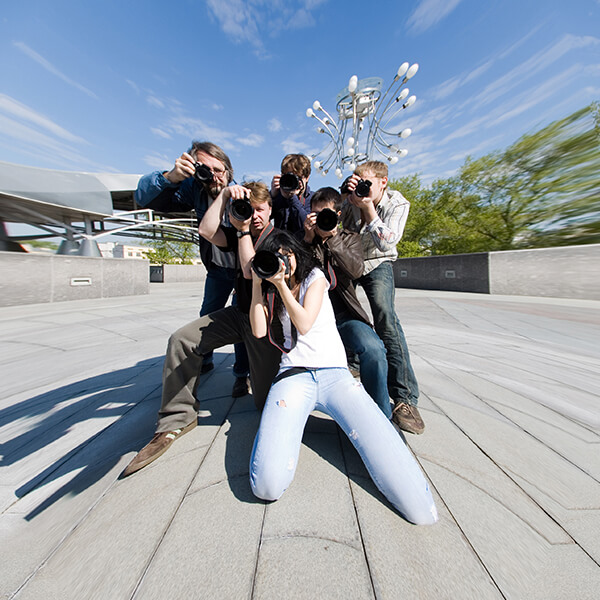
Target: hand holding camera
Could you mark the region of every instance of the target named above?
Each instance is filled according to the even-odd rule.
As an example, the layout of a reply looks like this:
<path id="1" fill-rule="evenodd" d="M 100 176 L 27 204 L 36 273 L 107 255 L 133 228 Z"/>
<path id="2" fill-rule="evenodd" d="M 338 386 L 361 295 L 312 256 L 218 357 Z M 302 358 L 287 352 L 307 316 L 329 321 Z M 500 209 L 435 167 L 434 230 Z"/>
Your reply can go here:
<path id="1" fill-rule="evenodd" d="M 267 250 L 258 250 L 255 255 L 252 261 L 252 269 L 259 278 L 267 280 L 274 284 L 283 282 L 285 275 L 289 273 L 290 267 L 288 257 L 278 252 L 274 252 Z"/>
<path id="2" fill-rule="evenodd" d="M 191 176 L 195 176 L 195 171 L 196 161 L 191 155 L 186 152 L 184 152 L 180 157 L 176 159 L 173 169 L 164 174 L 165 178 L 172 183 L 179 183 Z"/>
<path id="3" fill-rule="evenodd" d="M 245 223 L 251 219 L 254 211 L 249 199 L 250 190 L 243 186 L 235 185 L 227 188 L 230 199 L 230 203 L 229 212 L 232 225 L 238 229 L 242 228 Z"/>
<path id="4" fill-rule="evenodd" d="M 284 198 L 289 199 L 295 194 L 300 195 L 304 190 L 304 182 L 299 176 L 292 172 L 288 172 L 283 174 L 274 176 L 272 181 L 271 190 L 273 196 L 275 196 L 279 191 Z"/>

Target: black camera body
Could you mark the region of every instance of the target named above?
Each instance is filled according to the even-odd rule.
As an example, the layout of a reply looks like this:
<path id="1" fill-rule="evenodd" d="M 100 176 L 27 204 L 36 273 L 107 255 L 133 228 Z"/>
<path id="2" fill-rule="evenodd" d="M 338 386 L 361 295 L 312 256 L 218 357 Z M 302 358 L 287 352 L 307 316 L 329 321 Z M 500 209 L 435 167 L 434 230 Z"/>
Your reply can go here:
<path id="1" fill-rule="evenodd" d="M 194 176 L 195 180 L 202 184 L 209 184 L 213 182 L 214 177 L 212 172 L 210 168 L 205 165 L 201 163 L 196 163 Z"/>
<path id="2" fill-rule="evenodd" d="M 289 261 L 288 257 L 278 252 L 274 252 L 267 250 L 258 250 L 255 255 L 252 262 L 252 268 L 259 278 L 263 279 L 267 279 L 275 275 L 279 271 L 280 265 L 280 259 L 284 261 L 286 275 L 289 271 Z"/>
<path id="3" fill-rule="evenodd" d="M 289 172 L 282 175 L 279 182 L 280 187 L 282 191 L 291 192 L 300 188 L 301 184 L 301 180 L 294 172 Z"/>
<path id="4" fill-rule="evenodd" d="M 359 197 L 368 197 L 372 183 L 370 180 L 365 180 L 361 179 L 357 184 L 354 193 Z"/>
<path id="5" fill-rule="evenodd" d="M 329 208 L 325 208 L 317 214 L 316 221 L 316 226 L 322 231 L 328 232 L 334 230 L 338 223 L 338 217 L 337 213 L 333 210 Z"/>
<path id="6" fill-rule="evenodd" d="M 231 216 L 240 221 L 245 221 L 252 217 L 254 210 L 248 198 L 243 198 L 239 199 L 231 200 L 230 212 Z"/>

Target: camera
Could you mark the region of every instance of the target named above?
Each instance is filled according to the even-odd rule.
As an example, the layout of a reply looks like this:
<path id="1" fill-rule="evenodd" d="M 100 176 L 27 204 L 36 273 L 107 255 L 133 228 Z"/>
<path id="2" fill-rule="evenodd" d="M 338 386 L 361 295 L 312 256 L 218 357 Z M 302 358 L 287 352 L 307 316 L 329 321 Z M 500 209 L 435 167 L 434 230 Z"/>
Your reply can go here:
<path id="1" fill-rule="evenodd" d="M 316 220 L 316 224 L 318 228 L 322 231 L 332 231 L 337 225 L 338 221 L 338 217 L 337 213 L 333 210 L 329 208 L 325 208 L 317 214 Z"/>
<path id="2" fill-rule="evenodd" d="M 212 172 L 210 168 L 205 165 L 201 163 L 196 163 L 194 177 L 199 183 L 204 184 L 209 184 L 213 182 L 214 177 Z"/>
<path id="3" fill-rule="evenodd" d="M 255 255 L 252 262 L 252 268 L 259 278 L 264 279 L 270 278 L 278 272 L 280 267 L 280 258 L 284 262 L 286 273 L 289 273 L 289 260 L 287 256 L 285 256 L 278 252 L 274 252 L 267 250 L 258 250 Z"/>
<path id="4" fill-rule="evenodd" d="M 300 179 L 294 172 L 289 172 L 282 175 L 279 183 L 282 190 L 287 192 L 291 192 L 301 187 L 301 183 Z"/>
<path id="5" fill-rule="evenodd" d="M 368 197 L 372 183 L 370 180 L 365 180 L 361 179 L 357 184 L 354 191 L 357 197 Z"/>
<path id="6" fill-rule="evenodd" d="M 254 210 L 248 198 L 243 198 L 239 199 L 231 200 L 230 212 L 231 216 L 240 221 L 245 221 L 252 217 Z"/>

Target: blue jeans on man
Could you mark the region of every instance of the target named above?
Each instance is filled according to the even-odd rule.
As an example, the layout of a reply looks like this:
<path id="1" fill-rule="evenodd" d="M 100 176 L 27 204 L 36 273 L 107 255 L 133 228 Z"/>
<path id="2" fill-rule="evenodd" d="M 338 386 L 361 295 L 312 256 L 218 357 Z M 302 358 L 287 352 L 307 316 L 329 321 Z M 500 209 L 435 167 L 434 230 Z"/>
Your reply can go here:
<path id="1" fill-rule="evenodd" d="M 411 364 L 410 357 L 403 330 L 395 310 L 395 285 L 392 264 L 389 260 L 382 263 L 373 270 L 356 281 L 363 287 L 370 305 L 373 316 L 375 330 L 383 342 L 387 352 L 388 374 L 387 380 L 389 395 L 395 403 L 403 402 L 416 407 L 418 402 L 419 390 L 417 380 Z"/>
<path id="2" fill-rule="evenodd" d="M 382 341 L 371 327 L 362 321 L 354 319 L 337 323 L 337 328 L 347 353 L 358 357 L 360 368 L 360 378 L 363 386 L 389 420 L 391 417 L 392 411 L 387 385 L 388 367 L 386 357 L 386 350 Z"/>
<path id="3" fill-rule="evenodd" d="M 205 284 L 204 297 L 200 312 L 200 316 L 204 316 L 225 307 L 225 306 L 234 286 L 235 270 L 218 266 L 213 266 L 207 273 Z M 235 377 L 246 377 L 249 373 L 249 367 L 247 351 L 243 343 L 234 344 L 235 360 L 233 367 L 233 373 Z M 213 363 L 213 351 L 203 356 L 203 366 Z M 236 298 L 234 294 L 232 304 L 236 305 Z"/>

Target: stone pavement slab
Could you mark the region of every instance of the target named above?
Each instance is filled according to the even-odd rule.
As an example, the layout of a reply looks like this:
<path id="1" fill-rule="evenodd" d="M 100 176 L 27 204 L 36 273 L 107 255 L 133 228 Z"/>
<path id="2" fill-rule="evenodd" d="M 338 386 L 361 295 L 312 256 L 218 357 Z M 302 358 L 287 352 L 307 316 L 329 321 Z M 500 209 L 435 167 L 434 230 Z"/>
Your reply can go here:
<path id="1" fill-rule="evenodd" d="M 253 497 L 248 480 L 248 461 L 259 418 L 251 396 L 231 399 L 232 347 L 215 353 L 215 369 L 199 380 L 199 426 L 178 440 L 159 460 L 127 479 L 118 479 L 125 465 L 152 435 L 160 400 L 162 360 L 169 333 L 197 316 L 203 292 L 201 284 L 152 284 L 150 295 L 0 308 L 0 598 L 28 599 L 281 598 L 407 598 L 526 599 L 598 598 L 600 578 L 600 302 L 397 289 L 397 310 L 405 331 L 421 389 L 420 408 L 426 424 L 425 434 L 405 438 L 429 480 L 441 519 L 432 527 L 415 527 L 401 518 L 374 486 L 352 446 L 330 418 L 314 412 L 307 425 L 295 479 L 278 503 L 266 503 Z"/>

